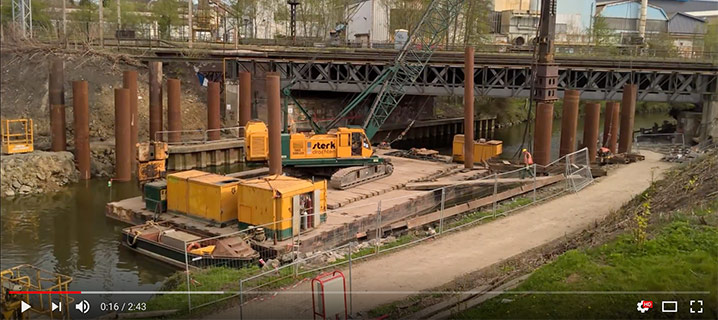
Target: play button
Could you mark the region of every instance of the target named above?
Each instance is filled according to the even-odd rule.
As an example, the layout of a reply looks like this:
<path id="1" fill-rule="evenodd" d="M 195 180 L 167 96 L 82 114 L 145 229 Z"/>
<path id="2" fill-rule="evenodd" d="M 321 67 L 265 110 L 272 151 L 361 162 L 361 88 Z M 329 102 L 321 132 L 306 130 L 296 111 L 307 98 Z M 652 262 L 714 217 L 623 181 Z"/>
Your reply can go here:
<path id="1" fill-rule="evenodd" d="M 23 313 L 27 311 L 27 310 L 31 308 L 31 306 L 24 301 L 21 301 L 21 312 Z"/>

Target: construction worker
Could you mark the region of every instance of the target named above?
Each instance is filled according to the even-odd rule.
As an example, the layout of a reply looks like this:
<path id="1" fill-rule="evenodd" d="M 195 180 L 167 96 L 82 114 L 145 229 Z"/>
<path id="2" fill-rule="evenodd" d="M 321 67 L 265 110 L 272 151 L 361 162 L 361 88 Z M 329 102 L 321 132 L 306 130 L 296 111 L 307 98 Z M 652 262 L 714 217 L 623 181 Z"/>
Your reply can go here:
<path id="1" fill-rule="evenodd" d="M 531 167 L 534 164 L 532 156 L 527 150 L 528 149 L 524 149 L 522 150 L 523 158 L 523 162 L 525 165 L 525 169 L 521 171 L 521 179 L 525 178 L 528 174 L 529 177 L 533 177 L 533 171 Z"/>

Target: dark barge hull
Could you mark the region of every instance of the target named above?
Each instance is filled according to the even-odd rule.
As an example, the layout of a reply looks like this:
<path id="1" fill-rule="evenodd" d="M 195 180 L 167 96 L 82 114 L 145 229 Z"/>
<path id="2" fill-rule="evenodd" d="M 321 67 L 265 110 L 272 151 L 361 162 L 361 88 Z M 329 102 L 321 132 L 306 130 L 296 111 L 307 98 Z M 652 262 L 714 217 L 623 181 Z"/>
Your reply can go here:
<path id="1" fill-rule="evenodd" d="M 257 258 L 246 258 L 212 257 L 208 255 L 199 255 L 185 252 L 176 248 L 157 242 L 147 240 L 140 237 L 136 238 L 123 230 L 122 235 L 122 244 L 126 247 L 134 251 L 175 266 L 184 269 L 187 262 L 190 267 L 219 267 L 238 268 L 250 266 L 257 263 Z"/>

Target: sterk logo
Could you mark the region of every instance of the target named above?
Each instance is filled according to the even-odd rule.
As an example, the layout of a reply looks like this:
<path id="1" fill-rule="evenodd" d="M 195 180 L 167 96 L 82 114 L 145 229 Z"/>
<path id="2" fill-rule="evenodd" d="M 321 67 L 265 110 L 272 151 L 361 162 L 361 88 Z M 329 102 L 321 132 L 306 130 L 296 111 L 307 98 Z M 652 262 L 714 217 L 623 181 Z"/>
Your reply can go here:
<path id="1" fill-rule="evenodd" d="M 312 147 L 312 149 L 317 150 L 317 149 L 321 150 L 330 149 L 335 149 L 336 147 L 334 142 L 333 141 L 329 143 L 315 143 Z"/>
<path id="2" fill-rule="evenodd" d="M 637 311 L 644 313 L 653 307 L 653 303 L 652 301 L 648 301 L 642 300 L 637 303 Z"/>

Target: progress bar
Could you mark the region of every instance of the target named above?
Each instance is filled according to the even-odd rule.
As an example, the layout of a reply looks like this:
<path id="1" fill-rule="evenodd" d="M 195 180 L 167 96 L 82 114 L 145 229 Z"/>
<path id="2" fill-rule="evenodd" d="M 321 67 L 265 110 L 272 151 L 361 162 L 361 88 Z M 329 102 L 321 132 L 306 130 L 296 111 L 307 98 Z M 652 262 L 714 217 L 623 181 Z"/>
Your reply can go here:
<path id="1" fill-rule="evenodd" d="M 559 295 L 569 295 L 573 294 L 580 295 L 637 295 L 641 294 L 646 295 L 666 294 L 675 295 L 694 295 L 699 294 L 703 295 L 710 294 L 710 291 L 354 291 L 350 293 L 356 295 L 369 294 L 373 295 L 380 294 L 388 294 L 392 295 L 403 294 L 441 294 L 445 295 L 468 294 L 536 294 Z M 165 294 L 181 294 L 185 295 L 190 294 L 209 294 L 213 295 L 234 294 L 287 294 L 291 295 L 302 294 L 312 294 L 312 291 L 205 291 L 9 291 L 10 294 L 72 294 L 95 295 L 142 295 Z M 343 293 L 343 291 L 331 292 L 325 291 L 325 293 Z"/>

